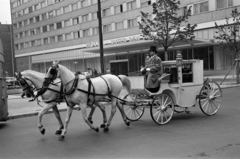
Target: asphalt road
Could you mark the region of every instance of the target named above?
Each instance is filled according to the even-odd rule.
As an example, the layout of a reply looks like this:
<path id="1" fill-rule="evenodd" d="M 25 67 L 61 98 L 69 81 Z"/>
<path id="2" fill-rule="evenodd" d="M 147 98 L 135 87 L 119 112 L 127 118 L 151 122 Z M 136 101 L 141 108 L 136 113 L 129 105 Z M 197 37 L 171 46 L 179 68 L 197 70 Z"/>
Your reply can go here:
<path id="1" fill-rule="evenodd" d="M 58 137 L 54 133 L 58 127 L 58 123 L 53 114 L 48 114 L 43 117 L 43 123 L 46 129 L 46 135 L 40 135 L 37 126 L 37 116 L 28 117 L 9 120 L 5 123 L 0 123 L 0 136 L 1 142 L 0 155 L 0 159 L 13 159 L 17 158 L 24 159 L 51 159 L 56 158 L 60 159 L 85 158 L 119 158 L 123 159 L 128 158 L 182 158 L 186 159 L 213 158 L 240 158 L 240 142 L 239 138 L 240 134 L 240 109 L 239 105 L 240 101 L 239 87 L 235 88 L 223 89 L 223 98 L 222 106 L 217 114 L 209 117 L 204 115 L 200 110 L 198 106 L 190 109 L 194 114 L 175 114 L 173 118 L 168 124 L 161 126 L 155 124 L 150 117 L 149 109 L 146 109 L 144 116 L 138 122 L 132 122 L 129 128 L 124 124 L 118 110 L 114 118 L 109 132 L 105 134 L 102 130 L 98 133 L 92 130 L 85 124 L 80 111 L 74 111 L 69 127 L 68 132 L 64 141 L 58 141 Z M 95 125 L 100 125 L 103 117 L 98 109 L 93 118 Z M 65 117 L 65 112 L 61 112 L 62 118 Z M 108 117 L 110 107 L 107 107 Z"/>

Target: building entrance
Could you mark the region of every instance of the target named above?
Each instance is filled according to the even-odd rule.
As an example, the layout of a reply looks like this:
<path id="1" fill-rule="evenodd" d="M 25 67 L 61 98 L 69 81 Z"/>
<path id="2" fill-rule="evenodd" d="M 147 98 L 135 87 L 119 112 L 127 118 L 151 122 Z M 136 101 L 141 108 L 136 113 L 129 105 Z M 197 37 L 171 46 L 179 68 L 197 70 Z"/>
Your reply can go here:
<path id="1" fill-rule="evenodd" d="M 110 68 L 111 74 L 118 75 L 128 75 L 128 69 L 129 71 L 128 66 L 128 61 L 129 60 L 126 59 L 122 60 L 110 61 Z"/>

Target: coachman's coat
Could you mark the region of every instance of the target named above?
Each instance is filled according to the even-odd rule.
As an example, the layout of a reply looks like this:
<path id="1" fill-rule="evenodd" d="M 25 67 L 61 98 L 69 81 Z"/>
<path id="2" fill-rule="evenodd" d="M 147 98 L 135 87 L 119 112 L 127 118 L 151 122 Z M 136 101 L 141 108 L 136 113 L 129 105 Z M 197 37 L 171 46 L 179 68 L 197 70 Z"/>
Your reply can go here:
<path id="1" fill-rule="evenodd" d="M 145 69 L 148 68 L 150 68 L 150 71 L 147 71 L 146 75 L 145 76 L 146 80 L 145 84 L 145 88 L 155 88 L 159 87 L 160 83 L 158 80 L 158 79 L 161 75 L 161 59 L 162 58 L 158 57 L 156 54 L 151 57 L 152 58 L 146 59 L 145 64 Z"/>

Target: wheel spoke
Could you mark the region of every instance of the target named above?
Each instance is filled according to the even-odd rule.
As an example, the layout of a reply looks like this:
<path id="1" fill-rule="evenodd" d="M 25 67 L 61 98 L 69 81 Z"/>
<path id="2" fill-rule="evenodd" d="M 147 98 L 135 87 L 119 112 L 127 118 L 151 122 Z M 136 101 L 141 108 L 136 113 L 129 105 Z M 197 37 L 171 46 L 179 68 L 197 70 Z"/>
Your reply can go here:
<path id="1" fill-rule="evenodd" d="M 208 100 L 201 106 L 204 107 L 205 107 L 205 106 L 208 102 Z"/>

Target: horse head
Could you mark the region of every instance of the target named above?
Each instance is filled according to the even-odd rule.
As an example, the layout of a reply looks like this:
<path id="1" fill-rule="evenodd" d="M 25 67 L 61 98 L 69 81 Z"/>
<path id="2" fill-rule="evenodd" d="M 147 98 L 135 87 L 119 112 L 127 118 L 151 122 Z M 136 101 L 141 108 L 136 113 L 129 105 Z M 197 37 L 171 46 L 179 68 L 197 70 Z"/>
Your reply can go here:
<path id="1" fill-rule="evenodd" d="M 34 97 L 34 91 L 33 82 L 29 79 L 23 76 L 21 72 L 17 72 L 19 73 L 15 73 L 15 78 L 16 76 L 17 81 L 21 87 L 26 96 L 30 98 L 30 97 Z"/>
<path id="2" fill-rule="evenodd" d="M 59 65 L 59 61 L 54 61 L 51 67 L 46 71 L 45 80 L 45 81 L 49 81 L 52 82 L 57 78 L 59 77 L 58 68 L 59 68 L 58 63 Z"/>

